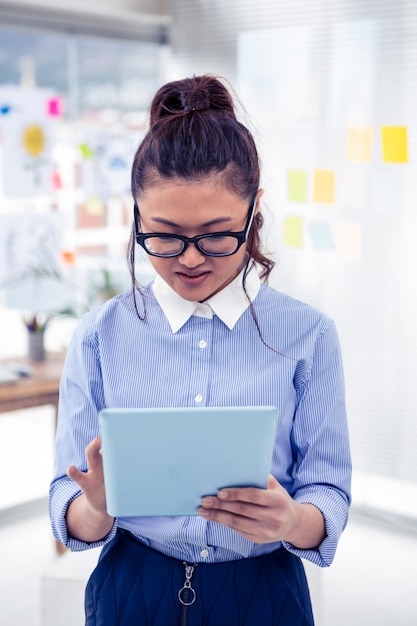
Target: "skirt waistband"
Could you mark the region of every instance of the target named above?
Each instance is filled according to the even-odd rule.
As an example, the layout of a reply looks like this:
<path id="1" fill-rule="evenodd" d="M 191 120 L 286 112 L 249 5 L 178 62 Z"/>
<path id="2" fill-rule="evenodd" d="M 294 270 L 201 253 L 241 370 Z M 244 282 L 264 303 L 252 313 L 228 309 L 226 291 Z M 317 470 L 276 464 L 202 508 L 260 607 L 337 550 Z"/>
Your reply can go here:
<path id="1" fill-rule="evenodd" d="M 91 576 L 86 589 L 86 626 L 129 626 L 134 623 L 138 626 L 175 626 L 181 624 L 192 626 L 219 626 L 223 624 L 230 626 L 312 626 L 314 622 L 306 577 L 300 559 L 283 549 L 262 556 L 218 563 L 188 563 L 165 555 L 144 544 L 128 531 L 120 530 L 112 541 L 104 547 L 97 566 Z"/>

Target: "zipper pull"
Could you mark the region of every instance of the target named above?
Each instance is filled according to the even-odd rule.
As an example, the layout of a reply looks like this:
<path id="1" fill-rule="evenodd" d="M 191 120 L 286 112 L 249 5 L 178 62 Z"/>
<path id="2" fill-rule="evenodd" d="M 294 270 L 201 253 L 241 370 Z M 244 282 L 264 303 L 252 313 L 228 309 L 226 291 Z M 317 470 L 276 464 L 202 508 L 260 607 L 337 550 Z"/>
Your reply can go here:
<path id="1" fill-rule="evenodd" d="M 195 567 L 184 562 L 185 572 L 185 581 L 183 587 L 178 591 L 178 596 L 180 603 L 184 606 L 190 606 L 195 602 L 196 598 L 196 593 L 192 586 L 191 579 L 194 573 Z"/>

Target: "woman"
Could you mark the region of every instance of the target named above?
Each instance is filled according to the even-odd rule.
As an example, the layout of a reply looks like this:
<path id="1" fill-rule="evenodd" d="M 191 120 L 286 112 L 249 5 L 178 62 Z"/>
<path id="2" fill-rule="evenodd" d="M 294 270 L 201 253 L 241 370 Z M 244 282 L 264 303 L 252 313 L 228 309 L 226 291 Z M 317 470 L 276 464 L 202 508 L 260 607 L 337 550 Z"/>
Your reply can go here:
<path id="1" fill-rule="evenodd" d="M 130 266 L 134 288 L 84 316 L 71 342 L 62 378 L 57 436 L 57 468 L 50 495 L 50 511 L 55 536 L 74 551 L 105 545 L 86 590 L 86 625 L 92 625 L 258 625 L 312 625 L 313 617 L 301 556 L 323 567 L 331 564 L 340 534 L 346 525 L 350 496 L 350 457 L 345 409 L 343 375 L 338 339 L 334 324 L 326 315 L 265 285 L 274 263 L 261 251 L 260 230 L 262 226 L 260 172 L 257 150 L 249 130 L 236 119 L 232 96 L 217 77 L 202 76 L 169 83 L 157 91 L 150 108 L 150 129 L 137 150 L 132 169 L 132 192 L 134 203 L 134 224 L 130 246 Z M 235 488 L 202 499 L 197 517 L 144 517 L 115 519 L 107 514 L 100 448 L 98 414 L 104 407 L 239 405 L 277 405 L 281 417 L 267 489 Z M 140 288 L 135 277 L 135 244 L 145 249 L 158 276 L 150 285 Z"/>

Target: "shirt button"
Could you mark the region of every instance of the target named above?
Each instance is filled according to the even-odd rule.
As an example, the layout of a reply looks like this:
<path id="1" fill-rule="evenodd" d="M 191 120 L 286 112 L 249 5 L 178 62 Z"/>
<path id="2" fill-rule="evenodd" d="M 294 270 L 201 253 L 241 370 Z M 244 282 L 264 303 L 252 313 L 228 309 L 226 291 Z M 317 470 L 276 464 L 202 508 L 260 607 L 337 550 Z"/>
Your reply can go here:
<path id="1" fill-rule="evenodd" d="M 207 558 L 209 554 L 209 551 L 207 549 L 203 549 L 200 553 L 200 556 L 203 558 Z"/>
<path id="2" fill-rule="evenodd" d="M 201 394 L 197 394 L 195 397 L 195 402 L 200 403 L 203 401 L 203 396 Z"/>
<path id="3" fill-rule="evenodd" d="M 199 346 L 202 350 L 203 349 L 207 347 L 207 342 L 205 340 L 201 340 L 200 342 L 199 340 Z"/>

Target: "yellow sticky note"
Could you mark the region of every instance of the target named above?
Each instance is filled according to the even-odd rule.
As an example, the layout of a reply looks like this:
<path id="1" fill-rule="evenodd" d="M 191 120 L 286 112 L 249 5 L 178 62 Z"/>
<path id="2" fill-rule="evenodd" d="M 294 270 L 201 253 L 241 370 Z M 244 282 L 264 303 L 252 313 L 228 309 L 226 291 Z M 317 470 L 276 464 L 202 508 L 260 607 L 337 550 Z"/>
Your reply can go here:
<path id="1" fill-rule="evenodd" d="M 369 162 L 371 157 L 372 126 L 353 126 L 348 129 L 347 150 L 347 161 L 364 162 Z"/>
<path id="2" fill-rule="evenodd" d="M 314 170 L 314 182 L 313 201 L 321 203 L 334 203 L 335 189 L 335 173 L 331 170 Z"/>
<path id="3" fill-rule="evenodd" d="M 299 216 L 286 216 L 284 223 L 284 228 L 283 237 L 285 245 L 291 247 L 303 247 L 303 217 Z"/>
<path id="4" fill-rule="evenodd" d="M 404 163 L 408 162 L 407 127 L 397 126 L 385 126 L 381 128 L 382 138 L 382 142 L 383 162 L 391 162 Z"/>
<path id="5" fill-rule="evenodd" d="M 288 193 L 288 197 L 290 201 L 297 202 L 307 202 L 307 172 L 302 170 L 289 170 L 287 174 Z"/>

